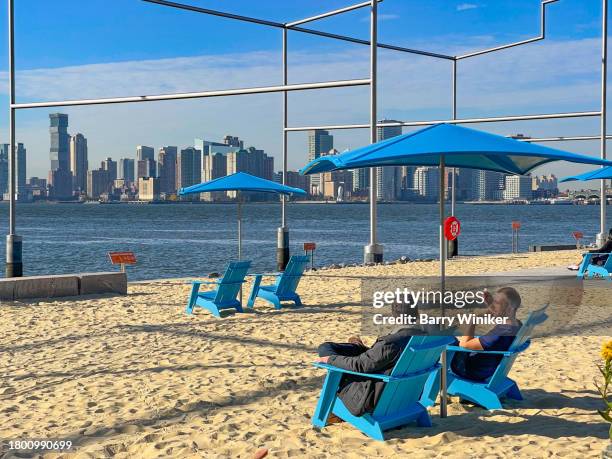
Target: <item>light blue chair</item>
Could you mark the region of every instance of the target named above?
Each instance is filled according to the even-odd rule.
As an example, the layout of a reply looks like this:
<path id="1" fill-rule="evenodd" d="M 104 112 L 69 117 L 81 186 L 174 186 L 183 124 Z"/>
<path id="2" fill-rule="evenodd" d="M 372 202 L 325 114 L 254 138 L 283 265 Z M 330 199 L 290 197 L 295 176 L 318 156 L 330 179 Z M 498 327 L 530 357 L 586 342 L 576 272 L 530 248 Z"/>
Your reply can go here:
<path id="1" fill-rule="evenodd" d="M 453 337 L 427 336 L 413 336 L 398 360 L 390 375 L 378 374 L 366 374 L 349 371 L 327 364 L 315 363 L 314 365 L 328 371 L 312 421 L 313 425 L 318 428 L 324 428 L 331 413 L 345 420 L 370 437 L 377 440 L 384 440 L 384 431 L 404 425 L 414 421 L 420 426 L 431 426 L 431 420 L 426 408 L 419 401 L 425 384 L 430 374 L 440 367 L 438 362 L 443 349 L 453 341 Z M 386 383 L 373 412 L 358 416 L 352 415 L 337 395 L 342 375 L 349 374 L 378 379 Z"/>
<path id="2" fill-rule="evenodd" d="M 536 326 L 544 322 L 548 317 L 545 311 L 548 305 L 541 308 L 530 313 L 526 321 L 518 332 L 508 351 L 475 351 L 457 346 L 448 346 L 447 351 L 447 393 L 475 403 L 489 410 L 502 409 L 501 399 L 505 397 L 517 400 L 523 400 L 521 393 L 516 382 L 507 376 L 518 355 L 529 347 L 531 334 Z M 493 375 L 485 381 L 476 381 L 465 379 L 453 373 L 451 369 L 451 363 L 455 352 L 484 353 L 501 355 L 502 359 Z M 426 406 L 432 406 L 435 402 L 439 391 L 440 369 L 431 374 L 427 382 L 422 401 Z"/>
<path id="3" fill-rule="evenodd" d="M 239 312 L 243 312 L 242 306 L 237 296 L 244 281 L 247 273 L 252 261 L 239 261 L 229 263 L 229 264 L 222 278 L 214 282 L 202 281 L 193 281 L 191 293 L 186 309 L 187 314 L 192 314 L 194 308 L 198 306 L 208 310 L 216 317 L 220 317 L 220 310 L 232 308 Z M 202 284 L 210 284 L 218 286 L 215 290 L 200 292 L 199 289 Z"/>
<path id="4" fill-rule="evenodd" d="M 305 255 L 292 255 L 283 273 L 276 274 L 277 278 L 275 284 L 271 285 L 260 285 L 262 278 L 265 274 L 256 274 L 252 290 L 246 307 L 252 308 L 257 297 L 261 298 L 273 304 L 276 309 L 281 309 L 281 301 L 293 301 L 298 308 L 302 306 L 300 297 L 296 292 L 299 283 L 309 261 L 309 257 Z"/>
<path id="5" fill-rule="evenodd" d="M 577 276 L 584 279 L 587 278 L 604 278 L 612 282 L 612 254 L 596 253 L 587 253 L 583 255 L 583 259 L 578 271 Z M 608 255 L 606 262 L 601 266 L 590 263 L 594 257 Z"/>

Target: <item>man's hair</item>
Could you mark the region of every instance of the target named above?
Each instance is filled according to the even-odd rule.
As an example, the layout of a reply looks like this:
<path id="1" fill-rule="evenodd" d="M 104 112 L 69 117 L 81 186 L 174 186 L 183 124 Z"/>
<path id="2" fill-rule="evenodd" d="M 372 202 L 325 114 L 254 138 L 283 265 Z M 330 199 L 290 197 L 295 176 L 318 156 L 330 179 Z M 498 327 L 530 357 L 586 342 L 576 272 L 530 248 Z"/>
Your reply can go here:
<path id="1" fill-rule="evenodd" d="M 520 307 L 522 300 L 517 290 L 511 287 L 503 287 L 496 292 L 503 294 L 507 299 L 510 305 L 513 309 L 517 309 Z"/>

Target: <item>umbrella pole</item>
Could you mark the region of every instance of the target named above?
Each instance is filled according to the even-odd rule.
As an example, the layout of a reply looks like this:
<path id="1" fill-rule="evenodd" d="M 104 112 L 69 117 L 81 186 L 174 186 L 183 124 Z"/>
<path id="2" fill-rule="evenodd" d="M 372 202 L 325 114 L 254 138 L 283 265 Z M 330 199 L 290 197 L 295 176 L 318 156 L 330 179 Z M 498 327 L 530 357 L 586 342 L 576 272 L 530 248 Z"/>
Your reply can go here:
<path id="1" fill-rule="evenodd" d="M 241 198 L 240 191 L 237 191 L 237 206 L 238 222 L 237 220 L 238 226 L 238 260 L 241 261 L 242 243 L 242 213 Z M 242 288 L 242 284 L 240 287 L 240 303 L 242 304 L 243 295 Z"/>
<path id="2" fill-rule="evenodd" d="M 445 203 L 445 193 L 446 189 L 445 182 L 445 158 L 442 154 L 440 157 L 439 176 L 440 185 L 439 194 L 439 241 L 440 263 L 440 289 L 443 297 L 444 296 L 445 284 L 446 241 L 444 235 Z M 441 355 L 440 386 L 440 417 L 444 419 L 447 415 L 447 354 L 445 349 Z M 445 315 L 444 304 L 442 301 L 442 315 Z"/>

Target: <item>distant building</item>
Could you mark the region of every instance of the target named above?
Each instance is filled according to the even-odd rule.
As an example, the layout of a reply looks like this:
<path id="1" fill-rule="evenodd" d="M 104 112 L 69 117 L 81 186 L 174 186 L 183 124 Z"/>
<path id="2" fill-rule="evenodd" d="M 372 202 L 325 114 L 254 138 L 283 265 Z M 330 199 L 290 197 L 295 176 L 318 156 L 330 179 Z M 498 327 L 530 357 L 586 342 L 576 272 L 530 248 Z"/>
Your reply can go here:
<path id="1" fill-rule="evenodd" d="M 136 173 L 136 178 L 145 177 L 153 177 L 157 176 L 155 160 L 154 154 L 155 154 L 153 147 L 138 145 L 136 150 L 137 154 L 136 163 L 137 170 Z"/>
<path id="2" fill-rule="evenodd" d="M 392 201 L 397 199 L 401 191 L 401 176 L 402 168 L 395 166 L 376 167 L 377 185 L 377 200 Z M 379 126 L 377 129 L 377 141 L 385 140 L 397 136 L 402 135 L 402 126 Z M 396 123 L 399 121 L 383 119 L 379 121 L 379 124 L 392 123 Z"/>
<path id="3" fill-rule="evenodd" d="M 118 176 L 117 166 L 117 162 L 112 160 L 113 159 L 109 157 L 101 162 L 101 169 L 106 170 L 108 173 L 108 178 L 110 183 L 114 182 L 114 180 L 116 180 Z"/>
<path id="4" fill-rule="evenodd" d="M 197 138 L 193 140 L 195 148 L 202 151 L 202 164 L 201 181 L 204 182 L 228 175 L 227 162 L 228 162 L 227 155 L 241 150 L 243 143 L 238 137 L 230 136 L 225 136 L 224 142 L 215 142 Z M 208 201 L 226 200 L 227 196 L 226 192 L 215 192 L 213 193 L 202 193 L 200 198 Z"/>
<path id="5" fill-rule="evenodd" d="M 481 201 L 496 201 L 503 200 L 503 194 L 505 187 L 505 178 L 506 174 L 498 172 L 486 170 L 477 170 L 475 174 L 475 179 L 473 183 L 473 194 L 476 200 Z"/>
<path id="6" fill-rule="evenodd" d="M 155 156 L 154 148 L 152 147 L 140 145 L 136 147 L 136 158 L 138 161 L 143 160 L 153 160 L 155 159 L 154 154 Z"/>
<path id="7" fill-rule="evenodd" d="M 225 144 L 229 146 L 235 147 L 239 149 L 243 149 L 244 147 L 244 142 L 237 137 L 229 135 L 226 135 L 223 140 L 224 144 Z"/>
<path id="8" fill-rule="evenodd" d="M 503 194 L 504 200 L 530 200 L 533 198 L 532 185 L 532 177 L 523 175 L 507 175 L 505 178 L 505 188 Z"/>
<path id="9" fill-rule="evenodd" d="M 117 178 L 124 180 L 127 186 L 135 182 L 135 165 L 134 159 L 127 158 L 119 159 L 119 162 L 117 174 Z"/>
<path id="10" fill-rule="evenodd" d="M 85 192 L 87 187 L 88 155 L 87 139 L 82 134 L 78 133 L 70 137 L 70 168 L 73 178 L 73 189 L 83 192 Z"/>
<path id="11" fill-rule="evenodd" d="M 535 199 L 541 199 L 557 197 L 559 195 L 558 180 L 556 176 L 551 174 L 547 176 L 532 176 L 532 187 L 533 195 Z"/>
<path id="12" fill-rule="evenodd" d="M 333 140 L 333 136 L 329 134 L 329 132 L 325 130 L 311 130 L 308 135 L 308 161 L 311 161 L 327 154 L 332 150 L 334 145 Z M 311 194 L 323 194 L 320 186 L 321 178 L 321 174 L 315 174 L 310 177 Z"/>
<path id="13" fill-rule="evenodd" d="M 138 197 L 140 201 L 155 201 L 159 199 L 160 193 L 160 179 L 156 177 L 140 177 L 138 184 Z"/>
<path id="14" fill-rule="evenodd" d="M 287 171 L 286 184 L 288 186 L 301 189 L 308 193 L 309 187 L 309 181 L 308 176 L 302 175 L 296 171 Z M 278 171 L 274 176 L 274 181 L 282 184 L 282 171 Z"/>
<path id="15" fill-rule="evenodd" d="M 18 143 L 16 150 L 16 185 L 17 199 L 20 200 L 28 199 L 27 180 L 26 181 L 27 173 L 27 154 L 26 149 L 22 143 Z"/>
<path id="16" fill-rule="evenodd" d="M 369 182 L 370 168 L 358 168 L 351 171 L 353 175 L 353 193 L 365 194 L 369 188 Z"/>
<path id="17" fill-rule="evenodd" d="M 72 173 L 70 169 L 70 136 L 67 131 L 68 125 L 68 114 L 55 113 L 49 115 L 50 121 L 50 153 L 51 167 L 49 175 L 49 185 L 51 196 L 56 199 L 68 199 L 72 197 L 73 185 Z"/>
<path id="18" fill-rule="evenodd" d="M 42 178 L 34 177 L 30 177 L 27 182 L 27 186 L 30 194 L 32 195 L 33 199 L 39 199 L 46 198 L 47 194 L 47 180 Z"/>
<path id="19" fill-rule="evenodd" d="M 196 184 L 201 183 L 201 168 L 202 154 L 200 150 L 192 147 L 184 148 L 177 154 L 176 181 L 177 190 Z M 190 195 L 182 198 L 189 200 L 199 200 L 199 195 Z"/>
<path id="20" fill-rule="evenodd" d="M 421 198 L 425 200 L 434 202 L 438 200 L 440 195 L 440 178 L 439 169 L 436 167 L 417 167 L 415 171 L 414 180 L 414 187 Z"/>
<path id="21" fill-rule="evenodd" d="M 323 194 L 325 198 L 340 200 L 344 200 L 348 198 L 353 187 L 353 173 L 350 171 L 334 171 L 332 172 L 327 172 L 323 174 Z"/>
<path id="22" fill-rule="evenodd" d="M 158 171 L 160 192 L 165 193 L 176 193 L 177 189 L 176 182 L 177 147 L 173 146 L 167 146 L 159 149 L 158 156 Z"/>
<path id="23" fill-rule="evenodd" d="M 87 196 L 92 199 L 98 199 L 101 195 L 110 191 L 109 171 L 102 169 L 92 170 L 88 171 L 87 190 Z"/>
<path id="24" fill-rule="evenodd" d="M 0 144 L 0 195 L 8 194 L 9 186 L 9 144 Z"/>

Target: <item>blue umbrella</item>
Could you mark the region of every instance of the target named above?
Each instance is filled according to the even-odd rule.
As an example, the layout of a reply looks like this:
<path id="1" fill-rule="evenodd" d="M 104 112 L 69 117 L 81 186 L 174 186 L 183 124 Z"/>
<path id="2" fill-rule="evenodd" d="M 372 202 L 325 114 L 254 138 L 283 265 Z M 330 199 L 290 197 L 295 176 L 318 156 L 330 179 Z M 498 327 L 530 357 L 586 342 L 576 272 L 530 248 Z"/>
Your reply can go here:
<path id="1" fill-rule="evenodd" d="M 196 194 L 208 192 L 228 191 L 247 192 L 262 192 L 286 195 L 298 194 L 303 195 L 307 194 L 304 190 L 287 186 L 242 172 L 238 172 L 233 174 L 215 179 L 207 182 L 180 189 L 179 195 Z M 242 229 L 241 200 L 239 195 L 238 198 L 238 259 L 241 259 Z"/>
<path id="2" fill-rule="evenodd" d="M 569 176 L 564 178 L 559 181 L 561 182 L 578 181 L 601 180 L 612 179 L 612 167 L 606 167 L 573 176 Z"/>
<path id="3" fill-rule="evenodd" d="M 612 166 L 612 162 L 520 141 L 452 124 L 441 123 L 413 132 L 398 136 L 338 155 L 321 157 L 307 164 L 299 173 L 312 174 L 336 170 L 388 166 L 440 166 L 440 272 L 441 290 L 445 288 L 445 271 L 446 247 L 444 243 L 444 178 L 446 166 L 487 170 L 519 175 L 525 174 L 536 167 L 549 162 L 562 160 L 569 162 Z M 441 416 L 446 416 L 446 353 L 443 353 L 441 379 Z"/>

